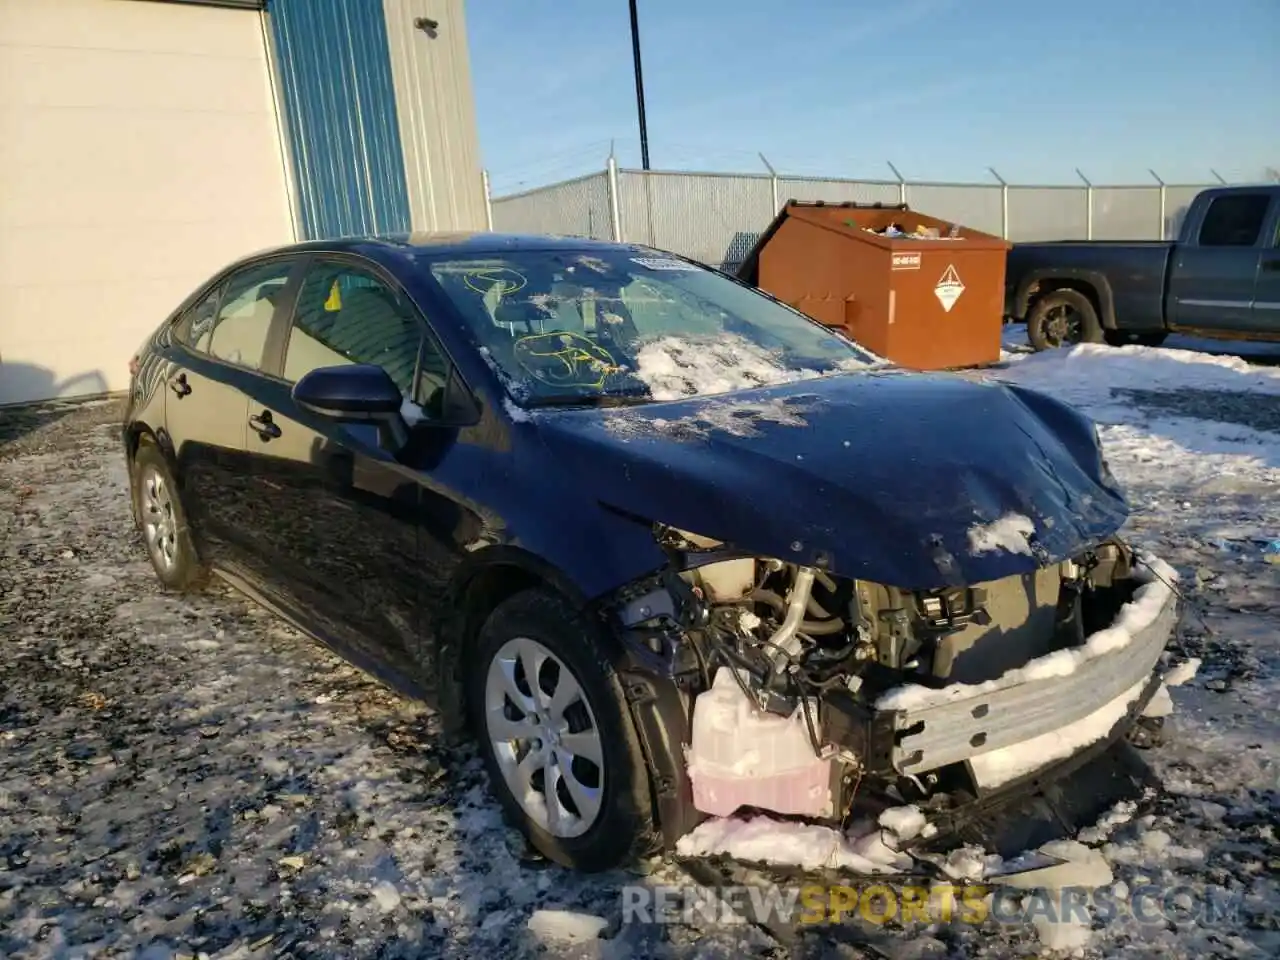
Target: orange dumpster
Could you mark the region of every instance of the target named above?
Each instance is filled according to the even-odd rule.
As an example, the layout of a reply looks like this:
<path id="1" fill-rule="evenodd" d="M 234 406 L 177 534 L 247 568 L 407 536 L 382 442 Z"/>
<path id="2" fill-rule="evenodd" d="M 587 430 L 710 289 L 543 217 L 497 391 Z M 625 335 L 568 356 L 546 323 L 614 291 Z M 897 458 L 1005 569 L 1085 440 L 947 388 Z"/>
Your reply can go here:
<path id="1" fill-rule="evenodd" d="M 1004 239 L 899 206 L 790 201 L 784 206 L 744 260 L 738 276 L 828 326 L 839 328 L 877 354 L 906 367 L 924 370 L 977 366 L 997 362 L 1000 356 L 1006 255 L 1010 245 Z"/>

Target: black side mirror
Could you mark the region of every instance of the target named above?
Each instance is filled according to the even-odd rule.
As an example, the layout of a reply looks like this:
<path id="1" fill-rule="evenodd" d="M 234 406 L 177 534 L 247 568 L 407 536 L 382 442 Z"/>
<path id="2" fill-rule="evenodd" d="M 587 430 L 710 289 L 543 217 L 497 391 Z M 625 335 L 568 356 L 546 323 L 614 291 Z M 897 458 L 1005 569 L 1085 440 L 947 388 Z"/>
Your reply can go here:
<path id="1" fill-rule="evenodd" d="M 357 364 L 317 368 L 304 375 L 292 388 L 292 398 L 302 409 L 340 422 L 373 422 L 378 425 L 380 440 L 385 448 L 397 450 L 407 442 L 408 430 L 401 412 L 404 400 L 399 389 L 384 369 L 376 365 Z"/>

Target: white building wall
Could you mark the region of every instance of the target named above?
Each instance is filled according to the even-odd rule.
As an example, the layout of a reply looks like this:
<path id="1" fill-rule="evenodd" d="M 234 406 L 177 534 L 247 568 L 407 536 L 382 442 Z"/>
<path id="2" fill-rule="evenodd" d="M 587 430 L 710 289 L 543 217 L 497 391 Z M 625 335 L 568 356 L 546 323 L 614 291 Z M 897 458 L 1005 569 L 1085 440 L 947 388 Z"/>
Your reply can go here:
<path id="1" fill-rule="evenodd" d="M 0 0 L 0 343 L 0 404 L 126 389 L 129 359 L 142 341 L 194 286 L 225 263 L 254 250 L 291 241 L 294 235 L 260 12 L 193 5 L 113 0 Z"/>
<path id="2" fill-rule="evenodd" d="M 383 0 L 413 228 L 417 230 L 485 230 L 485 205 L 465 21 L 463 0 Z M 417 18 L 428 18 L 438 23 L 433 35 L 414 25 Z"/>

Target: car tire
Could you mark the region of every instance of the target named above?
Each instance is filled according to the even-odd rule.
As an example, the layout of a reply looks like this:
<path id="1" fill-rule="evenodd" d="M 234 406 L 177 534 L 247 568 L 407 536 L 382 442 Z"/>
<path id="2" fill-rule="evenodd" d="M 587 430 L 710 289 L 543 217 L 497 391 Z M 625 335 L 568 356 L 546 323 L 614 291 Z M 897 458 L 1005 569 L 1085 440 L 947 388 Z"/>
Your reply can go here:
<path id="1" fill-rule="evenodd" d="M 1053 349 L 1084 343 L 1102 343 L 1104 338 L 1104 332 L 1093 304 L 1085 294 L 1071 289 L 1061 289 L 1050 292 L 1036 300 L 1027 316 L 1027 333 L 1029 342 L 1038 351 Z"/>
<path id="2" fill-rule="evenodd" d="M 204 585 L 209 571 L 200 561 L 188 524 L 178 486 L 163 455 L 155 445 L 144 441 L 138 449 L 133 461 L 132 486 L 135 518 L 149 559 L 158 578 L 164 586 L 177 591 L 193 591 Z"/>
<path id="3" fill-rule="evenodd" d="M 523 833 L 533 848 L 550 860 L 567 867 L 594 873 L 634 861 L 656 847 L 649 772 L 620 682 L 598 630 L 559 595 L 539 589 L 520 592 L 497 606 L 479 631 L 465 680 L 468 711 L 493 789 L 509 822 Z M 555 779 L 555 805 L 547 804 L 547 780 Z M 538 704 L 528 673 L 538 673 Z M 561 686 L 567 678 L 577 692 Z"/>

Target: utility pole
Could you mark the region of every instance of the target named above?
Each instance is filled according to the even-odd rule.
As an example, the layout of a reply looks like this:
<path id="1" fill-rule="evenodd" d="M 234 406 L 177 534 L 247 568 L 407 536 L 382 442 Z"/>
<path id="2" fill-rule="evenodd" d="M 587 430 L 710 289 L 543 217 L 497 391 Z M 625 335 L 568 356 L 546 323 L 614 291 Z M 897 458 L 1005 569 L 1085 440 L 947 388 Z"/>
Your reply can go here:
<path id="1" fill-rule="evenodd" d="M 650 170 L 647 130 L 642 73 L 637 7 L 637 0 L 629 0 L 630 19 L 639 125 L 642 165 L 642 169 L 646 171 Z"/>

